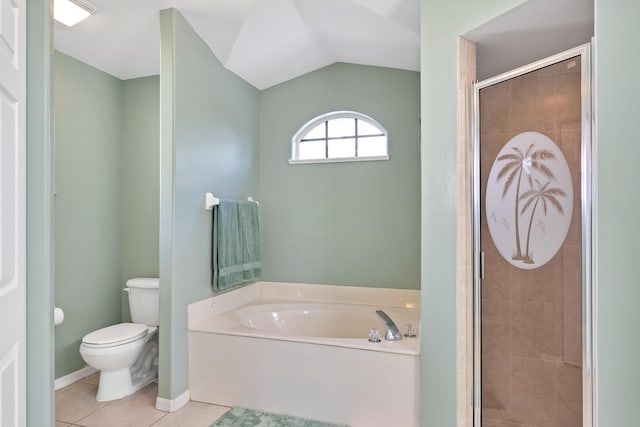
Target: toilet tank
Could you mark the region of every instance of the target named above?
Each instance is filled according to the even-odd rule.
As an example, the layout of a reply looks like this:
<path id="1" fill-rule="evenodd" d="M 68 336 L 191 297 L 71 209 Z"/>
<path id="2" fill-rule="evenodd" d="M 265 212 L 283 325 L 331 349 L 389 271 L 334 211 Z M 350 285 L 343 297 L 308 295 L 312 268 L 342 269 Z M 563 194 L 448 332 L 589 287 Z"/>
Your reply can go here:
<path id="1" fill-rule="evenodd" d="M 132 322 L 152 326 L 159 326 L 159 278 L 133 278 L 126 281 L 126 285 L 129 296 L 129 306 Z"/>

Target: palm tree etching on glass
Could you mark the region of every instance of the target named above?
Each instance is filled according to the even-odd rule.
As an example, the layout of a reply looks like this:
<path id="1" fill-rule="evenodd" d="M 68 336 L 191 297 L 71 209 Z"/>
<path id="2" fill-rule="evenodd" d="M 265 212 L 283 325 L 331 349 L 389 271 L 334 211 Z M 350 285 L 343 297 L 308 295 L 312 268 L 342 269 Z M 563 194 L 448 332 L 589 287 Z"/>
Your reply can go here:
<path id="1" fill-rule="evenodd" d="M 557 197 L 559 196 L 566 197 L 566 193 L 561 189 L 556 187 L 550 188 L 550 180 L 543 185 L 536 179 L 536 189 L 531 189 L 527 191 L 520 196 L 520 200 L 526 200 L 521 210 L 521 216 L 533 204 L 531 211 L 527 233 L 525 253 L 523 258 L 523 262 L 529 264 L 534 264 L 533 255 L 529 250 L 529 246 L 531 235 L 531 230 L 535 213 L 540 202 L 542 202 L 543 212 L 546 217 L 549 204 L 558 210 L 560 214 L 565 215 L 561 204 Z"/>
<path id="2" fill-rule="evenodd" d="M 533 180 L 531 174 L 531 170 L 535 170 L 541 173 L 549 179 L 556 179 L 551 169 L 543 163 L 546 160 L 551 160 L 555 159 L 555 155 L 551 150 L 545 149 L 537 150 L 532 152 L 535 144 L 530 144 L 525 153 L 518 147 L 512 147 L 514 153 L 510 153 L 502 155 L 497 158 L 498 162 L 506 162 L 499 171 L 496 181 L 497 182 L 506 176 L 501 197 L 504 199 L 517 176 L 514 213 L 515 228 L 514 232 L 515 236 L 515 254 L 511 256 L 513 260 L 519 260 L 526 261 L 528 254 L 523 255 L 521 247 L 519 216 L 523 214 L 519 212 L 520 195 L 522 176 L 524 171 L 531 190 L 533 187 Z"/>
<path id="3" fill-rule="evenodd" d="M 517 134 L 504 144 L 496 156 L 490 169 L 484 200 L 487 224 L 491 238 L 501 256 L 514 267 L 522 269 L 536 269 L 550 261 L 562 246 L 571 224 L 574 199 L 571 171 L 560 147 L 546 135 L 533 131 L 528 131 Z M 563 210 L 547 206 L 557 200 Z M 543 198 L 536 203 L 535 194 L 542 193 Z"/>

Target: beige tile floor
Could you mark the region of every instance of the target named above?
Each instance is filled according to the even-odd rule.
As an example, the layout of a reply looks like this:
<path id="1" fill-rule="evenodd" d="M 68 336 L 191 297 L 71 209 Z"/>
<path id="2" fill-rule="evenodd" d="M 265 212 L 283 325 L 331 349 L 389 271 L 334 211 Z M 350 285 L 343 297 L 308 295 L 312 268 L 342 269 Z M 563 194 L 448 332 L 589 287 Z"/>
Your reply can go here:
<path id="1" fill-rule="evenodd" d="M 99 402 L 94 399 L 100 374 L 95 374 L 59 390 L 55 394 L 55 427 L 81 426 L 86 427 L 145 427 L 149 426 L 160 427 L 207 427 L 231 408 L 191 401 L 179 410 L 173 413 L 168 413 L 156 410 L 155 405 L 157 393 L 157 384 L 153 383 L 134 394 L 125 398 L 109 402 Z"/>

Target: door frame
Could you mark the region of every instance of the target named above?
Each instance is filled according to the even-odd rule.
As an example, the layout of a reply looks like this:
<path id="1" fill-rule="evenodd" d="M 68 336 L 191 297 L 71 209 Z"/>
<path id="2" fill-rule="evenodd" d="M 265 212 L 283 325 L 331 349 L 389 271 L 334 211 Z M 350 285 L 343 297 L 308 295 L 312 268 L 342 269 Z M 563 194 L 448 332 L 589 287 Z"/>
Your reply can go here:
<path id="1" fill-rule="evenodd" d="M 581 190 L 582 242 L 582 369 L 583 427 L 597 427 L 596 407 L 595 341 L 596 297 L 594 282 L 595 278 L 595 242 L 596 234 L 594 216 L 594 199 L 593 188 L 596 181 L 595 156 L 593 137 L 594 121 L 592 111 L 592 93 L 593 87 L 591 53 L 591 43 L 585 44 L 479 82 L 473 84 L 472 135 L 472 198 L 473 264 L 473 426 L 481 427 L 481 285 L 483 270 L 483 258 L 480 245 L 480 220 L 481 216 L 480 197 L 480 136 L 479 125 L 480 121 L 479 94 L 482 89 L 579 55 L 581 62 L 581 99 L 582 105 L 581 118 Z"/>

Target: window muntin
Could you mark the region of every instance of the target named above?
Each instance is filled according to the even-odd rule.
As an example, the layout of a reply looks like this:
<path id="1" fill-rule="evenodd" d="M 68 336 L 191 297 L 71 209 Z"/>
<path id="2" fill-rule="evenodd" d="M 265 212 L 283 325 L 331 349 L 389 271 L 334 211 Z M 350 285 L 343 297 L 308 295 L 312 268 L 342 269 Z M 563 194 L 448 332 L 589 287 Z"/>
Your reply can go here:
<path id="1" fill-rule="evenodd" d="M 310 163 L 379 160 L 388 160 L 387 132 L 377 121 L 363 114 L 351 111 L 338 111 L 319 116 L 305 124 L 294 136 L 292 142 L 292 156 L 288 163 Z"/>

